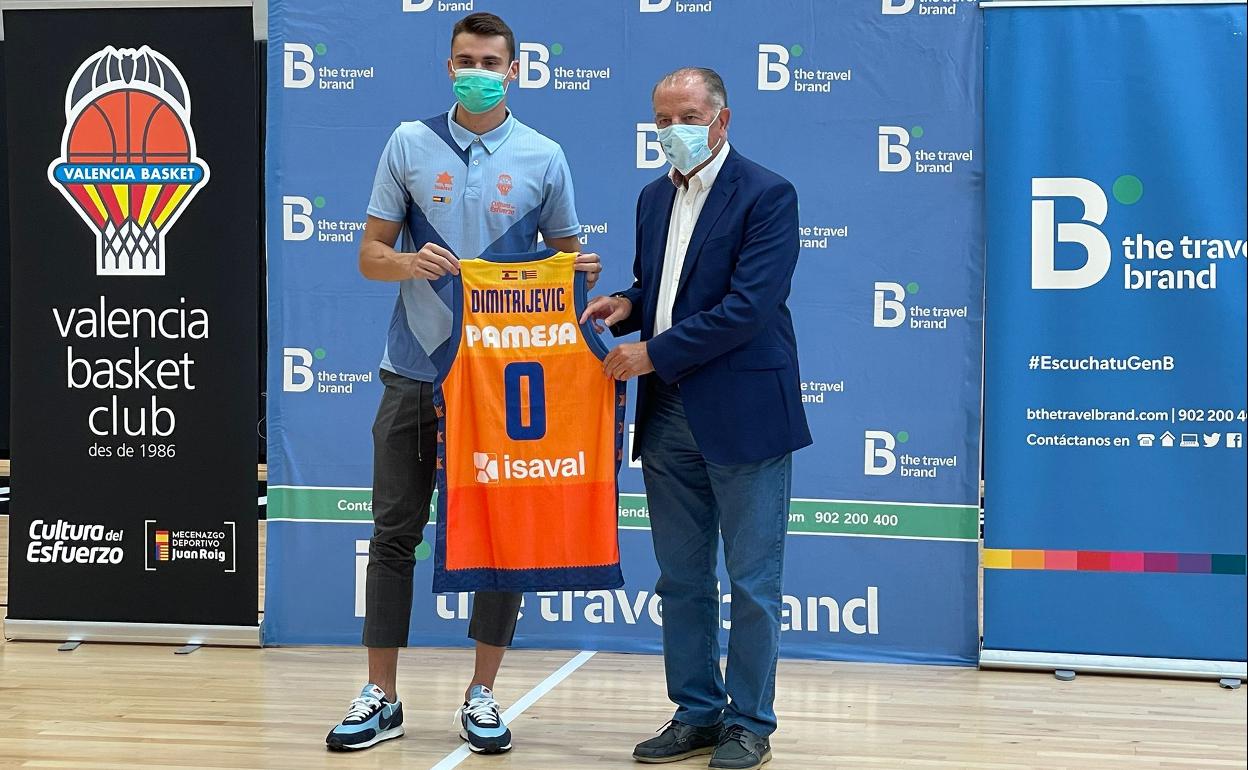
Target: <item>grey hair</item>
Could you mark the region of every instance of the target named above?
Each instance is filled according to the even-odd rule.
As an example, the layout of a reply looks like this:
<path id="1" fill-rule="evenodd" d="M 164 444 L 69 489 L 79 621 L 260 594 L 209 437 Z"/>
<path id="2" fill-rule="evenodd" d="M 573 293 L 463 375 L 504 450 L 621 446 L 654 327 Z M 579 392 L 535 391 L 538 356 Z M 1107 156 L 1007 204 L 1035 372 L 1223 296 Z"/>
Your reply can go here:
<path id="1" fill-rule="evenodd" d="M 658 81 L 652 91 L 652 100 L 659 87 L 674 85 L 679 81 L 688 78 L 696 78 L 706 87 L 709 103 L 718 110 L 727 107 L 727 93 L 722 77 L 713 69 L 701 67 L 683 67 L 671 72 Z"/>

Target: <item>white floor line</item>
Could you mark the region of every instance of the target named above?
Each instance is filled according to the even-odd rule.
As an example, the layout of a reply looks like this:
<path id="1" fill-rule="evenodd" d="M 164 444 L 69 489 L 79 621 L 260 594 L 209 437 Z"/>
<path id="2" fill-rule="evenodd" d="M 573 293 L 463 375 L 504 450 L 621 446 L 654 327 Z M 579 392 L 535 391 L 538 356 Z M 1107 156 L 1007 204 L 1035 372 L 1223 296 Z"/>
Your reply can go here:
<path id="1" fill-rule="evenodd" d="M 582 651 L 528 692 L 503 713 L 503 720 L 509 725 L 542 697 L 553 689 L 595 655 L 597 651 Z M 458 766 L 471 755 L 471 751 L 465 743 L 430 769 L 433 770 L 450 770 Z"/>

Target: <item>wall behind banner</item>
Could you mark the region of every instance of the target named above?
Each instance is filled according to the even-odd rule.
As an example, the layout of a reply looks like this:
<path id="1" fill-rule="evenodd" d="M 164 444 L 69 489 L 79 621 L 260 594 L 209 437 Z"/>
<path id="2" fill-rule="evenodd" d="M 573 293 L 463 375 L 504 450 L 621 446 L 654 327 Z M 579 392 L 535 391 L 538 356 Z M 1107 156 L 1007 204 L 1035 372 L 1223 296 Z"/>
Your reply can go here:
<path id="1" fill-rule="evenodd" d="M 586 248 L 604 255 L 604 292 L 630 282 L 636 194 L 663 169 L 648 102 L 653 82 L 676 66 L 695 64 L 717 68 L 728 82 L 734 148 L 791 179 L 799 192 L 802 251 L 790 302 L 797 324 L 806 404 L 816 444 L 797 454 L 787 560 L 784 653 L 793 656 L 965 664 L 975 661 L 982 278 L 981 25 L 975 4 L 956 0 L 790 0 L 783 2 L 632 0 L 581 2 L 390 0 L 373 3 L 274 0 L 270 9 L 267 199 L 270 306 L 268 409 L 269 525 L 265 638 L 270 643 L 358 643 L 370 522 L 371 424 L 381 391 L 376 374 L 396 287 L 362 280 L 355 258 L 377 157 L 396 124 L 445 111 L 454 101 L 445 69 L 451 27 L 468 9 L 498 12 L 516 28 L 522 76 L 508 97 L 517 117 L 563 144 L 574 177 Z M 640 470 L 632 464 L 621 471 L 621 541 L 627 585 L 622 591 L 528 596 L 519 633 L 520 645 L 657 651 L 659 611 Z M 465 641 L 469 597 L 430 595 L 429 547 L 419 547 L 412 643 L 453 644 Z"/>

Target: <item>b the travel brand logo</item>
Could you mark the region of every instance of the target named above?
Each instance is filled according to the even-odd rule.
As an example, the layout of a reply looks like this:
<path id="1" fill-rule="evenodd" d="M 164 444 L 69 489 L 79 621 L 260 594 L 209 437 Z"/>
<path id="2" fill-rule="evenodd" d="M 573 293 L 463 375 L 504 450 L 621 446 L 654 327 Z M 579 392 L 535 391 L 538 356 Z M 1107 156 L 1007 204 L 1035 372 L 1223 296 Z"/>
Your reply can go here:
<path id="1" fill-rule="evenodd" d="M 96 235 L 96 274 L 102 276 L 161 276 L 165 274 L 165 236 L 210 176 L 208 166 L 197 154 L 191 119 L 190 92 L 182 75 L 169 58 L 145 45 L 137 49 L 107 47 L 84 60 L 71 79 L 65 97 L 66 126 L 62 136 L 61 155 L 48 166 L 48 178 Z"/>
<path id="2" fill-rule="evenodd" d="M 290 42 L 283 45 L 283 86 L 288 89 L 305 89 L 315 87 L 324 91 L 355 91 L 359 81 L 373 79 L 376 75 L 375 66 L 332 66 L 328 64 L 318 64 L 316 59 L 328 57 L 330 49 L 326 43 L 309 44 L 298 42 Z"/>
<path id="3" fill-rule="evenodd" d="M 145 571 L 155 571 L 175 565 L 198 564 L 221 568 L 222 572 L 227 574 L 236 572 L 236 521 L 223 521 L 220 528 L 204 529 L 179 529 L 160 526 L 156 520 L 145 520 Z"/>
<path id="4" fill-rule="evenodd" d="M 803 380 L 801 383 L 802 401 L 804 405 L 814 404 L 819 405 L 833 403 L 828 397 L 835 398 L 836 395 L 845 393 L 845 380 Z"/>
<path id="5" fill-rule="evenodd" d="M 474 10 L 474 0 L 402 0 L 402 12 L 407 13 L 421 13 L 434 10 L 440 13 L 449 12 L 467 13 Z"/>
<path id="6" fill-rule="evenodd" d="M 903 15 L 912 14 L 920 16 L 943 17 L 957 16 L 959 6 L 968 3 L 975 3 L 979 0 L 882 0 L 882 15 Z"/>
<path id="7" fill-rule="evenodd" d="M 685 2 L 681 0 L 639 0 L 639 9 L 641 13 L 660 13 L 672 10 L 679 14 L 689 13 L 708 14 L 713 12 L 713 0 L 704 0 L 700 2 L 693 1 Z"/>
<path id="8" fill-rule="evenodd" d="M 636 123 L 636 169 L 657 169 L 666 165 L 667 161 L 658 138 L 658 133 L 657 125 L 652 122 Z"/>
<path id="9" fill-rule="evenodd" d="M 372 383 L 376 377 L 371 369 L 363 371 L 346 371 L 329 368 L 325 362 L 329 356 L 325 349 L 319 347 L 312 350 L 299 347 L 283 347 L 283 392 L 300 393 L 314 390 L 319 394 L 352 395 L 357 385 Z"/>
<path id="10" fill-rule="evenodd" d="M 800 248 L 810 250 L 827 250 L 833 241 L 849 238 L 849 227 L 845 224 L 839 225 L 804 225 L 799 227 L 799 234 Z"/>
<path id="11" fill-rule="evenodd" d="M 878 328 L 903 328 L 947 331 L 950 320 L 965 319 L 969 318 L 969 306 L 948 306 L 926 305 L 915 302 L 920 292 L 919 283 L 911 281 L 905 285 L 893 282 L 878 282 L 874 283 L 873 316 L 873 327 Z"/>
<path id="12" fill-rule="evenodd" d="M 878 127 L 878 169 L 884 173 L 898 173 L 909 171 L 918 174 L 952 174 L 963 164 L 970 164 L 974 159 L 974 149 L 928 149 L 911 145 L 912 141 L 917 142 L 925 137 L 925 128 L 915 125 L 909 129 L 887 125 Z"/>
<path id="13" fill-rule="evenodd" d="M 907 431 L 892 432 L 876 430 L 865 430 L 864 435 L 864 474 L 868 476 L 889 476 L 895 473 L 904 478 L 927 479 L 936 479 L 942 469 L 957 468 L 959 459 L 957 455 L 923 455 L 899 450 L 899 445 L 906 445 L 912 438 Z"/>
<path id="14" fill-rule="evenodd" d="M 301 242 L 315 239 L 318 243 L 356 243 L 358 235 L 363 233 L 366 222 L 357 220 L 337 219 L 317 213 L 324 210 L 329 205 L 325 196 L 317 195 L 311 198 L 297 195 L 284 195 L 282 199 L 283 217 L 283 240 Z"/>
<path id="15" fill-rule="evenodd" d="M 1111 269 L 1112 245 L 1102 228 L 1109 214 L 1109 200 L 1103 188 L 1093 180 L 1077 177 L 1036 177 L 1031 179 L 1031 288 L 1039 290 L 1080 290 L 1095 286 L 1105 279 Z M 1122 236 L 1122 288 L 1126 290 L 1217 290 L 1219 269 L 1241 269 L 1248 254 L 1248 241 L 1242 238 L 1205 237 L 1183 234 L 1177 240 L 1152 238 L 1140 231 Z M 1114 200 L 1125 208 L 1135 205 L 1144 196 L 1144 183 L 1133 174 L 1118 176 L 1111 187 Z M 1058 221 L 1058 201 L 1070 212 L 1072 201 L 1078 208 L 1077 221 Z M 1076 258 L 1068 247 L 1059 267 L 1057 244 L 1068 244 L 1076 248 Z"/>
<path id="16" fill-rule="evenodd" d="M 827 94 L 832 92 L 834 84 L 842 84 L 852 81 L 852 68 L 836 69 L 815 69 L 798 66 L 793 62 L 807 53 L 803 45 L 797 44 L 787 46 L 773 43 L 760 43 L 757 47 L 757 89 L 761 91 L 780 91 L 789 90 L 802 93 Z"/>
<path id="17" fill-rule="evenodd" d="M 522 41 L 519 45 L 520 74 L 519 84 L 522 89 L 537 89 L 551 87 L 555 90 L 578 91 L 591 91 L 595 85 L 611 78 L 611 66 L 597 68 L 573 65 L 562 58 L 568 51 L 561 43 L 548 44 Z"/>
<path id="18" fill-rule="evenodd" d="M 538 592 L 524 596 L 520 618 L 530 614 L 535 622 L 546 624 L 643 625 L 663 626 L 662 598 L 648 590 L 617 589 L 592 591 Z M 823 595 L 783 595 L 781 609 L 781 632 L 808 632 L 831 634 L 876 635 L 880 633 L 880 608 L 879 587 L 867 585 L 860 595 L 839 598 Z M 444 621 L 467 621 L 471 615 L 469 593 L 438 594 L 434 603 L 437 617 Z M 732 629 L 732 594 L 720 592 L 719 623 L 724 630 Z M 357 576 L 357 616 L 362 616 L 363 585 Z M 369 541 L 356 541 L 365 545 Z"/>

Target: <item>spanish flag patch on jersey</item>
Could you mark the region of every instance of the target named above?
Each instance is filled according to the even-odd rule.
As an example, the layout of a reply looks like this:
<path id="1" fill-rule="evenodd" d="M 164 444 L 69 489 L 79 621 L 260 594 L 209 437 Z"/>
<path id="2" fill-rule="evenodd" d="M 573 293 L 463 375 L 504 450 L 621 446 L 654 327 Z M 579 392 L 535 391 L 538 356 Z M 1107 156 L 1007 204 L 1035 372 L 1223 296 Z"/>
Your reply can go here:
<path id="1" fill-rule="evenodd" d="M 573 270 L 576 254 L 546 250 L 527 254 L 495 255 L 460 262 L 461 275 L 453 283 L 453 326 L 447 346 L 436 356 L 439 372 L 434 399 L 439 420 L 437 473 L 438 505 L 434 592 L 574 590 L 612 589 L 623 585 L 617 538 L 617 474 L 622 452 L 625 387 L 604 373 L 601 361 L 608 351 L 591 326 L 577 323 L 585 303 L 584 275 Z"/>

